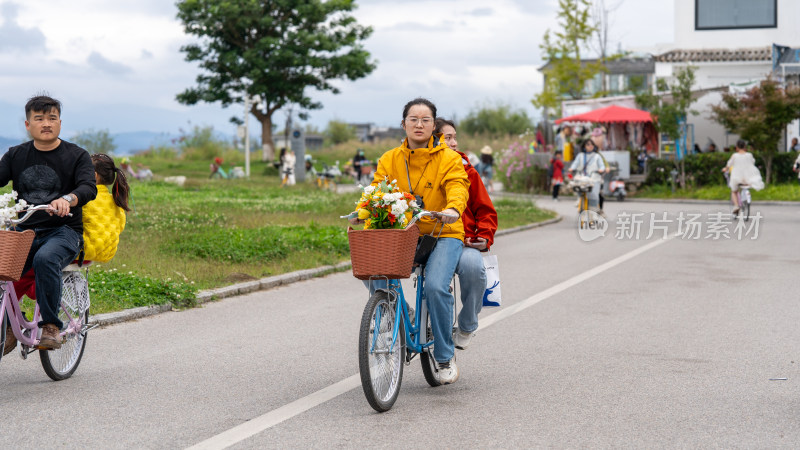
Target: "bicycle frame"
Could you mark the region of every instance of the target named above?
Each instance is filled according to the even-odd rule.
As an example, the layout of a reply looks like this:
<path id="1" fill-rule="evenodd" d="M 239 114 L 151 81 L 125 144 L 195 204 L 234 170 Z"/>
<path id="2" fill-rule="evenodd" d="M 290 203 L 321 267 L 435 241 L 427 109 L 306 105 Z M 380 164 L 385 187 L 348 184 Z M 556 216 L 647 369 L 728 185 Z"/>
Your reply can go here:
<path id="1" fill-rule="evenodd" d="M 411 322 L 406 301 L 400 280 L 394 279 L 388 280 L 388 286 L 386 290 L 395 294 L 396 307 L 395 321 L 393 329 L 392 342 L 389 349 L 390 353 L 394 351 L 395 345 L 398 340 L 398 333 L 400 320 L 403 320 L 405 333 L 406 347 L 414 354 L 418 354 L 431 346 L 433 341 L 422 342 L 421 336 L 423 327 L 422 318 L 426 316 L 427 309 L 427 305 L 423 300 L 424 278 L 425 278 L 422 266 L 418 266 L 415 270 L 416 302 L 416 312 L 413 324 Z M 373 336 L 372 350 L 378 337 L 378 327 Z M 409 362 L 413 356 L 407 358 L 406 362 Z"/>
<path id="2" fill-rule="evenodd" d="M 749 190 L 749 186 L 746 186 L 740 185 L 739 189 L 737 192 L 737 199 L 740 206 L 741 206 L 743 201 L 749 203 L 751 203 L 751 198 Z"/>
<path id="3" fill-rule="evenodd" d="M 35 306 L 33 318 L 31 321 L 27 321 L 22 315 L 17 296 L 12 282 L 6 281 L 0 284 L 0 288 L 3 292 L 2 297 L 2 304 L 0 307 L 0 312 L 4 313 L 8 318 L 12 331 L 19 342 L 23 345 L 31 347 L 38 345 L 39 341 L 38 336 L 38 323 L 40 319 L 40 313 L 38 303 Z M 24 332 L 20 333 L 20 327 L 31 331 L 27 337 Z"/>
<path id="4" fill-rule="evenodd" d="M 31 321 L 27 321 L 22 314 L 17 295 L 12 282 L 8 281 L 0 282 L 0 290 L 2 290 L 2 301 L 0 304 L 0 313 L 4 313 L 8 318 L 12 331 L 17 339 L 23 346 L 34 347 L 38 345 L 40 340 L 38 335 L 39 327 L 38 323 L 41 319 L 41 316 L 38 301 L 35 305 L 33 317 Z M 97 325 L 88 326 L 85 330 L 78 317 L 73 317 L 63 304 L 59 303 L 59 308 L 63 311 L 67 318 L 65 322 L 65 327 L 58 336 L 61 336 L 87 332 Z M 21 327 L 30 332 L 28 337 L 24 331 L 20 332 Z M 74 271 L 66 268 L 62 275 Z"/>

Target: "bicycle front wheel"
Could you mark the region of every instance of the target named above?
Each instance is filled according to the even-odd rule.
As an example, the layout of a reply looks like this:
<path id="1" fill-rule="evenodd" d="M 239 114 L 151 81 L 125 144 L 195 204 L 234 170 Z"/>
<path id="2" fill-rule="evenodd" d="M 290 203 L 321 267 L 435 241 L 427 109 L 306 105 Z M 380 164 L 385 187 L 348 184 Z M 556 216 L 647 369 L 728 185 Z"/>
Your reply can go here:
<path id="1" fill-rule="evenodd" d="M 394 327 L 396 316 L 396 298 L 390 298 L 389 293 L 377 290 L 369 300 L 362 316 L 359 335 L 359 368 L 362 386 L 367 400 L 372 408 L 379 412 L 384 412 L 390 410 L 397 398 L 401 384 L 406 350 L 404 323 L 401 318 L 397 332 L 397 339 L 393 341 Z"/>
<path id="2" fill-rule="evenodd" d="M 52 380 L 59 381 L 70 377 L 76 370 L 81 360 L 86 344 L 86 335 L 85 331 L 88 326 L 89 306 L 89 300 L 88 285 L 86 280 L 80 272 L 71 272 L 64 277 L 61 306 L 59 313 L 59 317 L 71 331 L 65 335 L 60 349 L 46 351 L 39 350 L 40 359 L 44 370 Z"/>

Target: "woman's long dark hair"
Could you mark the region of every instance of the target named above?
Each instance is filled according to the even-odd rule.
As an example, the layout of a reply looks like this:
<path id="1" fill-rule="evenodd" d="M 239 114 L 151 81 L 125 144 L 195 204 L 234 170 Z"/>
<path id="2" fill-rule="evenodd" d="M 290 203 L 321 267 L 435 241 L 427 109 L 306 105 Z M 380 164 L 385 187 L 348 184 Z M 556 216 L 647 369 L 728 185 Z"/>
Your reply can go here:
<path id="1" fill-rule="evenodd" d="M 105 154 L 98 153 L 91 156 L 95 171 L 98 175 L 101 183 L 107 185 L 112 185 L 112 194 L 115 204 L 127 212 L 130 211 L 128 204 L 130 189 L 124 172 L 117 167 L 111 157 Z"/>

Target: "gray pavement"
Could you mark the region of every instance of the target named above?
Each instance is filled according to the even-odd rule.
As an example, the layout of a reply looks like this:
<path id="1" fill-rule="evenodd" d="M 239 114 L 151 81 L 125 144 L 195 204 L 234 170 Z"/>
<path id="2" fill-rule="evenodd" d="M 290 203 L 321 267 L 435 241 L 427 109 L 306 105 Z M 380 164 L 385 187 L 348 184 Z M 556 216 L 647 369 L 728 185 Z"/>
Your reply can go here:
<path id="1" fill-rule="evenodd" d="M 797 347 L 800 337 L 796 274 L 800 267 L 794 237 L 800 217 L 800 208 L 755 204 L 753 212 L 761 212 L 758 239 L 615 239 L 614 231 L 624 213 L 709 213 L 727 211 L 726 206 L 608 202 L 607 215 L 612 224 L 606 237 L 587 243 L 578 238 L 572 203 L 540 201 L 540 206 L 554 209 L 566 218 L 549 226 L 499 236 L 493 250 L 500 260 L 504 306 L 482 311 L 481 327 L 470 349 L 459 353 L 460 380 L 452 386 L 428 388 L 416 361 L 406 368 L 399 400 L 390 412 L 377 415 L 367 404 L 358 386 L 235 443 L 233 448 L 490 447 L 621 447 L 650 448 L 699 447 L 794 448 L 800 440 Z M 361 284 L 345 271 L 209 303 L 191 310 L 165 313 L 92 331 L 81 366 L 70 380 L 51 383 L 35 359 L 3 358 L 0 367 L 0 402 L 3 412 L 0 447 L 54 445 L 67 448 L 186 448 L 326 389 L 357 374 L 356 335 L 366 294 Z M 39 427 L 41 410 L 57 417 L 59 426 Z"/>

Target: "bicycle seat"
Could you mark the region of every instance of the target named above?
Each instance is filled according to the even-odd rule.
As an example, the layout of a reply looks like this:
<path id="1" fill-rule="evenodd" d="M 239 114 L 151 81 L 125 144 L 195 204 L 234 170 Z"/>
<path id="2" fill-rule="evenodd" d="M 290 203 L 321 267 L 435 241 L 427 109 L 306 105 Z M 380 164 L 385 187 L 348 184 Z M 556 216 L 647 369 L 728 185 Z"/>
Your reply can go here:
<path id="1" fill-rule="evenodd" d="M 75 260 L 64 268 L 61 272 L 72 272 L 80 270 L 88 267 L 92 265 L 94 263 L 91 261 L 84 260 L 82 266 L 79 266 L 79 261 Z"/>

